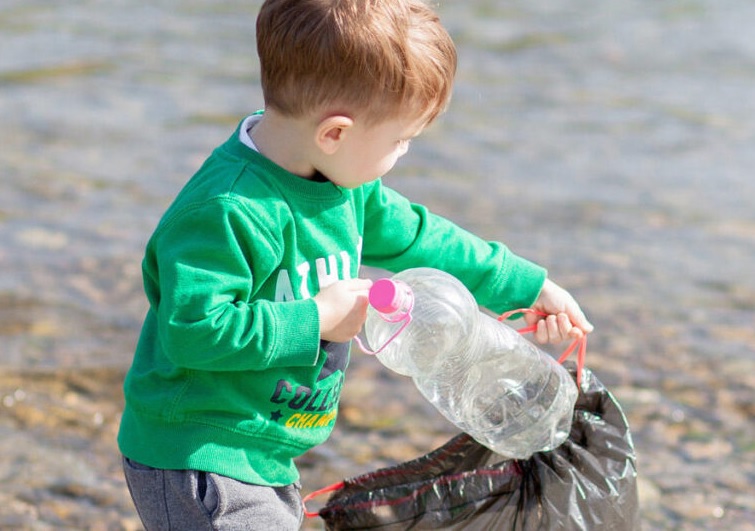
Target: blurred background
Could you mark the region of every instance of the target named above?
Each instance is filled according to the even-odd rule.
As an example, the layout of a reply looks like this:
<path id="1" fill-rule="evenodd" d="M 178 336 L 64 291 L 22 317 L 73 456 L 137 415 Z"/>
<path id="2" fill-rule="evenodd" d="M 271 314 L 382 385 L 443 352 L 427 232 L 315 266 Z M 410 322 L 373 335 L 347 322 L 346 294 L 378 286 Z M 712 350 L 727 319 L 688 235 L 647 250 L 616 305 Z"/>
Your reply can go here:
<path id="1" fill-rule="evenodd" d="M 573 1 L 531 0 L 440 0 L 438 10 L 459 48 L 460 62 L 454 99 L 448 112 L 417 141 L 385 182 L 485 238 L 503 240 L 516 252 L 548 267 L 552 278 L 573 292 L 595 325 L 586 362 L 623 404 L 636 442 L 644 529 L 755 529 L 755 178 L 755 32 L 755 4 L 743 0 Z M 121 386 L 147 305 L 141 290 L 140 263 L 145 242 L 165 207 L 212 149 L 227 138 L 242 117 L 262 106 L 253 28 L 260 0 L 68 0 L 4 0 L 0 6 L 0 464 L 0 529 L 140 529 L 121 475 L 115 438 L 122 404 Z M 334 438 L 300 460 L 305 493 L 346 477 L 416 457 L 446 441 L 456 431 L 422 399 L 409 380 L 384 372 L 374 359 L 355 353 Z"/>

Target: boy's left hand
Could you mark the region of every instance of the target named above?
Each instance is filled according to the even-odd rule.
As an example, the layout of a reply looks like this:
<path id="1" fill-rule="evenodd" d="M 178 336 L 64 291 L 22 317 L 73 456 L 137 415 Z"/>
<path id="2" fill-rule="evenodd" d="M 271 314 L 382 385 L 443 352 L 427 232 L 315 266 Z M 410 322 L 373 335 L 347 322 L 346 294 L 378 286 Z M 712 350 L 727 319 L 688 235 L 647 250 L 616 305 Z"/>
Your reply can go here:
<path id="1" fill-rule="evenodd" d="M 538 324 L 534 336 L 535 340 L 540 344 L 553 343 L 559 343 L 569 338 L 577 339 L 593 331 L 594 327 L 587 319 L 576 300 L 565 290 L 547 278 L 542 289 L 531 309 L 547 314 L 547 317 L 531 314 L 525 314 L 524 318 L 528 325 Z"/>

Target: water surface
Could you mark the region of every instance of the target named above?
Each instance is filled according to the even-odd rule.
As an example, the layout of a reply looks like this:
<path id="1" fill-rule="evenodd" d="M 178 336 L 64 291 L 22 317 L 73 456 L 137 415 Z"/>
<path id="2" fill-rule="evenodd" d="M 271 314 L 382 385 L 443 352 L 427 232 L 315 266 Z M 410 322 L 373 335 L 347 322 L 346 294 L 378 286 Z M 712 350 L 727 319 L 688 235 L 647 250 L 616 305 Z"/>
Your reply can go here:
<path id="1" fill-rule="evenodd" d="M 744 529 L 755 520 L 754 478 L 755 320 L 755 149 L 755 35 L 751 30 L 755 6 L 742 0 L 685 0 L 680 2 L 473 0 L 441 3 L 440 12 L 460 50 L 459 76 L 452 105 L 386 179 L 390 185 L 483 236 L 506 241 L 515 251 L 547 266 L 553 279 L 572 290 L 598 328 L 590 341 L 588 363 L 625 406 L 638 448 L 644 521 L 648 529 Z M 6 0 L 0 7 L 0 331 L 2 466 L 8 488 L 0 495 L 0 527 L 56 528 L 137 527 L 119 472 L 114 440 L 120 405 L 119 381 L 129 362 L 145 308 L 139 269 L 143 246 L 165 206 L 213 147 L 225 140 L 241 117 L 261 106 L 253 28 L 259 2 L 194 0 L 178 2 Z M 416 456 L 442 442 L 454 432 L 419 396 L 408 381 L 381 372 L 372 359 L 355 356 L 339 428 L 333 439 L 301 460 L 305 489 Z"/>

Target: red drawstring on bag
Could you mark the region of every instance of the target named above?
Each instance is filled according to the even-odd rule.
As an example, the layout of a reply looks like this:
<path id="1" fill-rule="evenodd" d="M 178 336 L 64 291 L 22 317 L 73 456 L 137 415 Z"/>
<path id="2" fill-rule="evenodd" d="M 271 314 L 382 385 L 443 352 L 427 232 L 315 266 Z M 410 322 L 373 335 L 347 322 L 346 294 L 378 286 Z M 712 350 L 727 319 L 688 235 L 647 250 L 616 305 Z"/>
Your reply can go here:
<path id="1" fill-rule="evenodd" d="M 339 490 L 344 487 L 345 484 L 344 481 L 340 481 L 317 490 L 312 492 L 303 498 L 302 501 L 304 508 L 304 514 L 306 518 L 314 518 L 319 516 L 319 512 L 314 512 L 307 510 L 306 503 L 316 497 L 325 494 Z"/>
<path id="2" fill-rule="evenodd" d="M 566 348 L 557 361 L 559 363 L 563 363 L 571 354 L 577 348 L 577 367 L 576 380 L 577 388 L 581 390 L 581 378 L 585 361 L 587 342 L 587 335 L 585 334 L 580 338 L 576 339 Z M 548 314 L 529 308 L 525 308 L 506 312 L 500 315 L 497 320 L 501 322 L 516 314 L 523 313 L 528 313 L 544 317 L 548 317 Z M 537 323 L 529 326 L 518 329 L 517 332 L 523 334 L 535 332 L 537 328 Z"/>

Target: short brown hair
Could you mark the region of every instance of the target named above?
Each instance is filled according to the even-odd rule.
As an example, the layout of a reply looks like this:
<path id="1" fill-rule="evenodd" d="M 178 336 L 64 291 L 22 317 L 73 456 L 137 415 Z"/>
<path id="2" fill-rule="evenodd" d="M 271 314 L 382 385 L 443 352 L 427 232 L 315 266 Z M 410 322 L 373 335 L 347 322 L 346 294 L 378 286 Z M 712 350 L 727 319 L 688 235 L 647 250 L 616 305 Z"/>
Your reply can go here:
<path id="1" fill-rule="evenodd" d="M 297 117 L 329 107 L 344 113 L 363 113 L 368 121 L 376 122 L 408 111 L 432 121 L 445 109 L 450 98 L 457 59 L 455 46 L 435 13 L 421 0 L 265 0 L 257 19 L 257 45 L 261 68 L 261 80 L 265 103 L 285 115 Z"/>

